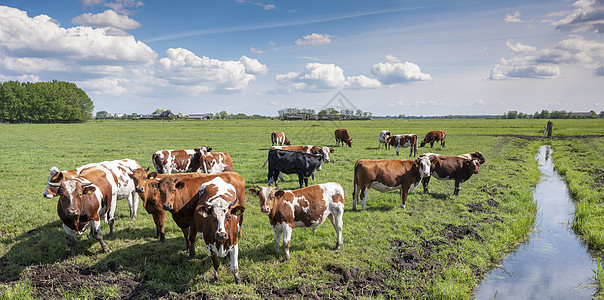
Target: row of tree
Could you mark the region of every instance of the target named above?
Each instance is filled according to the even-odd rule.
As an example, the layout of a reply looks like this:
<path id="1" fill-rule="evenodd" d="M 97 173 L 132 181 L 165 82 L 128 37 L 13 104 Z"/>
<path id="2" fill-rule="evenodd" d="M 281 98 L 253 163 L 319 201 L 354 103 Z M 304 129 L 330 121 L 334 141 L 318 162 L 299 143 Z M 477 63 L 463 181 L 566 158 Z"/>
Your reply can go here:
<path id="1" fill-rule="evenodd" d="M 51 82 L 37 82 L 33 83 L 29 82 L 21 83 L 16 81 L 0 82 L 0 121 L 5 122 L 18 123 L 22 122 L 41 123 L 75 123 L 84 122 L 91 119 L 94 106 L 92 101 L 83 90 L 79 88 L 73 83 L 58 81 L 55 80 Z"/>
<path id="2" fill-rule="evenodd" d="M 598 114 L 593 110 L 588 113 L 579 113 L 567 112 L 563 110 L 560 111 L 554 110 L 550 112 L 546 110 L 542 110 L 541 112 L 536 112 L 532 115 L 516 111 L 509 111 L 505 113 L 500 117 L 503 119 L 567 119 L 590 118 L 604 118 L 604 111 L 602 111 Z"/>
<path id="3" fill-rule="evenodd" d="M 283 120 L 356 120 L 369 119 L 373 116 L 371 112 L 364 112 L 359 109 L 356 112 L 352 110 L 348 109 L 344 109 L 339 111 L 331 107 L 323 109 L 317 113 L 312 109 L 302 108 L 304 109 L 293 108 L 289 108 L 283 109 L 278 111 L 278 117 Z"/>

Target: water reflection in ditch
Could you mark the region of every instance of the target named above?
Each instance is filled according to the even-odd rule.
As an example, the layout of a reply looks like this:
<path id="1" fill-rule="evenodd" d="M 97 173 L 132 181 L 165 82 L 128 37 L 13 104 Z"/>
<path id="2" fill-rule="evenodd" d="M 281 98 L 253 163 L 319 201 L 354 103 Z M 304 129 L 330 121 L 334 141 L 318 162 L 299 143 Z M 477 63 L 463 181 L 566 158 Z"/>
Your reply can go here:
<path id="1" fill-rule="evenodd" d="M 548 146 L 541 146 L 536 157 L 542 177 L 536 186 L 533 197 L 538 206 L 537 218 L 534 230 L 527 241 L 505 259 L 501 266 L 489 272 L 479 286 L 475 294 L 476 299 L 591 299 L 595 291 L 593 287 L 593 270 L 595 266 L 595 261 L 588 253 L 586 248 L 570 228 L 574 211 L 574 207 L 564 180 L 555 170 L 550 156 L 551 150 Z"/>

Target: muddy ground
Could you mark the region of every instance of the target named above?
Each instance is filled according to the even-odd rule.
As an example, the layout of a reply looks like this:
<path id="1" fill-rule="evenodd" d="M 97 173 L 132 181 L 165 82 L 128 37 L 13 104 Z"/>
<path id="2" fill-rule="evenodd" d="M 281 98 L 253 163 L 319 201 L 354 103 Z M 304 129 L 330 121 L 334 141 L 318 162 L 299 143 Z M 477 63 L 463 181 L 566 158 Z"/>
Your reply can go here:
<path id="1" fill-rule="evenodd" d="M 336 296 L 340 298 L 379 297 L 391 298 L 393 291 L 402 294 L 420 295 L 424 292 L 422 285 L 415 285 L 417 290 L 402 290 L 408 287 L 392 284 L 392 278 L 403 278 L 404 274 L 409 272 L 426 274 L 422 279 L 426 283 L 432 282 L 439 277 L 445 265 L 442 260 L 433 260 L 433 253 L 441 245 L 446 244 L 455 247 L 457 241 L 467 237 L 481 242 L 482 238 L 472 227 L 464 225 L 458 226 L 448 224 L 440 233 L 439 238 L 431 240 L 422 239 L 418 242 L 395 240 L 389 242 L 395 254 L 390 261 L 391 269 L 369 274 L 361 274 L 359 269 L 327 264 L 326 269 L 331 275 L 331 283 L 315 286 L 297 285 L 290 289 L 276 288 L 268 286 L 260 287 L 256 292 L 258 296 L 267 299 L 290 299 L 294 298 L 317 299 Z M 113 291 L 122 299 L 215 299 L 219 298 L 206 291 L 189 294 L 180 294 L 156 288 L 146 283 L 149 279 L 142 275 L 116 272 L 118 266 L 109 266 L 109 269 L 102 272 L 84 265 L 63 265 L 56 264 L 34 266 L 26 269 L 21 276 L 29 280 L 35 288 L 31 295 L 37 299 L 57 299 L 80 294 L 85 291 L 95 299 L 106 299 L 112 296 L 102 293 L 106 287 L 118 287 L 120 291 Z M 471 203 L 467 205 L 468 211 L 482 211 L 486 209 L 481 203 Z M 446 259 L 450 262 L 460 259 L 452 252 Z M 497 218 L 482 220 L 486 222 L 501 222 Z M 499 205 L 494 200 L 486 205 L 492 206 Z M 477 268 L 476 273 L 483 272 Z"/>

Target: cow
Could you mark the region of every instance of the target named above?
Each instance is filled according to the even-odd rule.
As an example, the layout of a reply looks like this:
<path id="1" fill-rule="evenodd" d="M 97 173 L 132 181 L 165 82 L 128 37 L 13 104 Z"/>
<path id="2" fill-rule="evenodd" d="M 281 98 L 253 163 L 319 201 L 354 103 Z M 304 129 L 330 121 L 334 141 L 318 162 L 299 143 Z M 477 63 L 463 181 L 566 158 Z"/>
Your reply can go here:
<path id="1" fill-rule="evenodd" d="M 220 177 L 216 177 L 201 185 L 198 192 L 198 199 L 193 216 L 195 233 L 193 235 L 198 232 L 200 236 L 205 242 L 208 253 L 211 258 L 215 272 L 215 277 L 216 281 L 220 281 L 219 269 L 220 265 L 219 257 L 224 257 L 230 253 L 230 265 L 236 284 L 240 284 L 238 264 L 238 235 L 241 228 L 243 215 L 245 208 L 243 204 L 238 201 L 238 189 L 234 186 L 226 182 Z"/>
<path id="2" fill-rule="evenodd" d="M 84 165 L 74 170 L 62 171 L 55 167 L 49 169 L 50 174 L 46 188 L 43 196 L 49 199 L 53 198 L 56 191 L 61 180 L 73 178 L 79 175 L 83 172 L 95 168 L 100 168 L 106 171 L 107 175 L 106 177 L 109 183 L 112 187 L 112 195 L 114 204 L 119 199 L 127 199 L 130 210 L 130 217 L 132 220 L 136 219 L 139 198 L 135 190 L 135 186 L 130 176 L 134 170 L 142 169 L 139 163 L 131 159 L 120 159 L 122 160 L 105 161 L 98 163 L 92 163 Z M 59 173 L 62 174 L 59 181 Z"/>
<path id="3" fill-rule="evenodd" d="M 323 154 L 325 163 L 330 162 L 330 153 L 334 153 L 334 149 L 326 146 L 302 145 L 300 146 L 273 146 L 268 150 L 279 149 L 291 151 L 303 152 L 311 154 Z M 266 160 L 262 167 L 264 167 L 269 162 Z M 317 171 L 321 171 L 321 164 L 317 169 Z M 284 180 L 281 176 L 279 180 Z M 314 181 L 314 172 L 312 178 Z"/>
<path id="4" fill-rule="evenodd" d="M 340 146 L 340 143 L 343 147 L 345 142 L 350 148 L 353 141 L 348 132 L 346 129 L 336 129 L 334 133 L 336 142 L 336 146 Z"/>
<path id="5" fill-rule="evenodd" d="M 156 172 L 163 174 L 170 174 L 173 172 L 201 172 L 202 167 L 201 164 L 202 162 L 201 157 L 202 153 L 211 152 L 212 148 L 210 147 L 201 146 L 191 150 L 158 150 L 152 155 L 152 159 Z"/>
<path id="6" fill-rule="evenodd" d="M 410 147 L 410 153 L 409 157 L 417 155 L 417 142 L 418 138 L 416 134 L 398 134 L 396 135 L 392 135 L 387 138 L 386 142 L 391 146 L 396 147 L 396 154 L 399 155 L 399 147 Z"/>
<path id="7" fill-rule="evenodd" d="M 392 135 L 391 132 L 389 130 L 383 130 L 379 133 L 378 142 L 378 149 L 381 149 L 381 146 L 383 143 L 386 150 L 388 145 L 390 145 L 385 141 Z"/>
<path id="8" fill-rule="evenodd" d="M 419 147 L 423 147 L 428 143 L 430 143 L 431 148 L 432 148 L 435 142 L 440 142 L 441 147 L 442 149 L 445 145 L 445 139 L 446 135 L 445 131 L 441 130 L 435 130 L 427 133 L 425 137 L 422 142 L 421 142 Z"/>
<path id="9" fill-rule="evenodd" d="M 278 178 L 281 173 L 290 174 L 297 174 L 298 176 L 300 189 L 301 187 L 302 189 L 304 181 L 305 186 L 308 186 L 308 179 L 313 173 L 322 163 L 324 160 L 324 155 L 320 154 L 313 155 L 307 153 L 277 149 L 269 150 L 268 159 L 268 185 L 274 181 L 278 189 Z"/>
<path id="10" fill-rule="evenodd" d="M 313 185 L 312 186 L 291 191 L 276 190 L 278 189 L 268 186 L 257 186 L 258 189 L 249 189 L 250 194 L 260 199 L 261 212 L 267 214 L 271 225 L 274 231 L 275 254 L 279 255 L 279 241 L 283 234 L 283 247 L 285 251 L 285 260 L 289 261 L 290 257 L 289 250 L 292 231 L 295 228 L 311 228 L 314 232 L 328 217 L 331 221 L 336 233 L 336 241 L 335 250 L 341 249 L 343 242 L 342 231 L 345 195 L 343 189 L 338 183 L 328 182 L 328 183 Z"/>
<path id="11" fill-rule="evenodd" d="M 107 171 L 100 168 L 91 168 L 82 172 L 81 175 L 70 179 L 64 179 L 60 178 L 60 183 L 50 183 L 51 186 L 57 187 L 56 193 L 59 197 L 57 204 L 57 213 L 62 222 L 62 226 L 68 237 L 70 248 L 70 257 L 75 256 L 76 252 L 77 235 L 82 235 L 87 227 L 91 226 L 91 235 L 100 243 L 102 248 L 105 253 L 112 252 L 104 241 L 101 231 L 100 222 L 101 216 L 109 224 L 110 228 L 109 236 L 113 235 L 113 225 L 115 209 L 116 205 L 112 198 L 112 188 L 106 179 Z M 59 178 L 63 176 L 62 173 L 58 173 Z"/>
<path id="12" fill-rule="evenodd" d="M 271 134 L 272 147 L 276 145 L 279 146 L 287 145 L 291 145 L 291 143 L 287 138 L 284 132 L 279 132 L 273 131 Z"/>
<path id="13" fill-rule="evenodd" d="M 147 174 L 148 170 L 142 169 L 133 170 L 133 174 L 130 175 L 135 184 L 135 189 L 143 203 L 143 206 L 148 213 L 152 215 L 156 228 L 156 236 L 161 242 L 165 241 L 165 211 L 162 206 L 159 189 L 159 184 L 158 180 L 166 177 L 181 178 L 203 176 L 206 174 L 193 172 L 194 173 L 164 174 L 159 174 L 155 171 Z"/>
<path id="14" fill-rule="evenodd" d="M 208 152 L 197 148 L 196 151 L 202 151 L 201 155 L 196 156 L 201 159 L 200 165 L 203 169 L 204 173 L 211 174 L 217 174 L 223 172 L 229 171 L 233 171 L 233 163 L 231 157 L 228 153 L 224 152 Z"/>
<path id="15" fill-rule="evenodd" d="M 236 188 L 239 205 L 245 206 L 245 180 L 235 172 L 225 172 L 213 175 L 204 174 L 198 177 L 182 178 L 163 178 L 159 180 L 159 185 L 160 197 L 163 209 L 170 212 L 175 222 L 182 230 L 185 240 L 187 249 L 189 253 L 189 257 L 195 257 L 195 236 L 193 215 L 199 199 L 198 194 L 201 185 L 215 178 L 220 177 L 227 183 L 232 185 Z M 243 221 L 243 216 L 239 217 L 240 229 Z"/>
<path id="16" fill-rule="evenodd" d="M 400 189 L 401 208 L 405 208 L 408 194 L 418 186 L 423 178 L 430 175 L 430 162 L 429 157 L 420 157 L 415 160 L 378 160 L 360 159 L 355 163 L 354 172 L 353 206 L 352 209 L 356 211 L 356 206 L 359 195 L 362 202 L 362 209 L 366 211 L 366 203 L 369 187 L 382 192 L 386 192 L 391 190 Z"/>
<path id="17" fill-rule="evenodd" d="M 480 159 L 469 158 L 458 156 L 447 156 L 431 153 L 425 153 L 419 157 L 428 157 L 431 162 L 430 176 L 422 179 L 422 184 L 424 189 L 424 193 L 428 193 L 428 185 L 431 177 L 441 180 L 455 180 L 455 186 L 453 195 L 458 195 L 462 183 L 466 181 L 474 174 L 478 174 L 480 166 Z"/>

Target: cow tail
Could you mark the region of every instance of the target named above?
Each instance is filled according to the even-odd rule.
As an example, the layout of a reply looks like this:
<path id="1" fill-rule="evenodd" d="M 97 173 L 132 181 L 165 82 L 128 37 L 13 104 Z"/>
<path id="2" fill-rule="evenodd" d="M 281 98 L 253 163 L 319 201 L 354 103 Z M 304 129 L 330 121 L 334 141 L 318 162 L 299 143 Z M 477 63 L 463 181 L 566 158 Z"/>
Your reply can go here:
<path id="1" fill-rule="evenodd" d="M 161 158 L 159 154 L 154 153 L 152 157 L 153 164 L 156 172 L 161 174 L 162 172 L 163 174 L 163 163 L 161 162 Z"/>
<path id="2" fill-rule="evenodd" d="M 267 164 L 268 162 L 268 158 L 267 158 L 262 166 L 263 169 Z"/>
<path id="3" fill-rule="evenodd" d="M 354 200 L 360 195 L 356 195 L 358 184 L 357 173 L 360 165 L 358 161 L 355 164 L 354 170 L 353 187 L 352 197 L 354 202 Z M 359 191 L 360 193 L 360 190 Z"/>
<path id="4" fill-rule="evenodd" d="M 445 146 L 445 140 L 446 134 L 443 130 L 442 143 L 441 148 Z"/>

